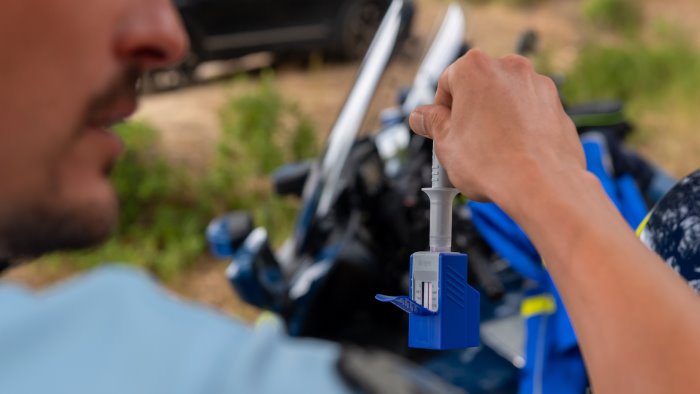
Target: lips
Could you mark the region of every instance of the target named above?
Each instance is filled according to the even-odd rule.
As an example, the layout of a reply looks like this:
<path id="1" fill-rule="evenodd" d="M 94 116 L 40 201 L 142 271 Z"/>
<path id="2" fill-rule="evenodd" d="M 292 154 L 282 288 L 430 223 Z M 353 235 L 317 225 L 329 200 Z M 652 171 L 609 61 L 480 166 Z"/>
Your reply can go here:
<path id="1" fill-rule="evenodd" d="M 136 111 L 137 104 L 135 99 L 126 99 L 115 100 L 109 105 L 102 108 L 92 113 L 86 125 L 86 136 L 94 150 L 102 153 L 99 154 L 103 157 L 103 174 L 109 175 L 114 164 L 117 159 L 121 154 L 124 148 L 122 141 L 118 135 L 114 132 L 113 127 L 118 124 L 123 122 Z"/>
<path id="2" fill-rule="evenodd" d="M 103 128 L 108 129 L 114 126 L 114 125 L 122 122 L 134 113 L 137 107 L 137 103 L 135 99 L 121 99 L 103 109 L 96 111 L 93 115 L 92 113 L 88 122 L 88 127 L 93 128 Z"/>

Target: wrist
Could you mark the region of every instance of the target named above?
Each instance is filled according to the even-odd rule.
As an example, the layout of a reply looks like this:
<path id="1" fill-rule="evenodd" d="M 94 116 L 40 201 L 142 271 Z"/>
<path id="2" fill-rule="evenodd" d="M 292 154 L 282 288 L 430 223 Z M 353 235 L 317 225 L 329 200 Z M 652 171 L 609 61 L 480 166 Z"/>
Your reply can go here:
<path id="1" fill-rule="evenodd" d="M 502 182 L 495 182 L 491 184 L 497 187 L 488 195 L 492 196 L 492 200 L 513 217 L 518 217 L 531 211 L 536 207 L 551 204 L 561 204 L 565 202 L 574 202 L 600 192 L 605 194 L 599 181 L 594 175 L 582 168 L 561 167 L 554 169 L 541 167 L 538 162 L 534 164 L 520 167 L 522 169 L 514 173 L 509 173 Z"/>
<path id="2" fill-rule="evenodd" d="M 563 169 L 540 171 L 536 169 L 527 171 L 525 176 L 520 176 L 510 184 L 511 188 L 495 195 L 494 201 L 519 224 L 528 235 L 548 264 L 556 264 L 560 261 L 572 261 L 571 253 L 581 239 L 585 239 L 590 231 L 600 231 L 604 228 L 612 228 L 619 215 L 606 194 L 599 180 L 592 174 L 580 168 L 572 169 Z"/>

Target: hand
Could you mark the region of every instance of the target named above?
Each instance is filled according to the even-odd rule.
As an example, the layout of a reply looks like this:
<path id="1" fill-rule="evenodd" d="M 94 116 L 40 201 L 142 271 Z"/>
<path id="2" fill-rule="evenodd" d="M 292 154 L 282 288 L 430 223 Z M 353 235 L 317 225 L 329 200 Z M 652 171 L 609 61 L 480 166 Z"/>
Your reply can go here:
<path id="1" fill-rule="evenodd" d="M 450 66 L 441 76 L 434 104 L 417 108 L 410 116 L 410 124 L 414 132 L 434 140 L 436 152 L 452 183 L 469 198 L 507 203 L 509 196 L 521 198 L 528 188 L 537 188 L 538 182 L 555 181 L 559 177 L 571 177 L 585 170 L 585 159 L 574 125 L 564 111 L 554 82 L 549 78 L 535 73 L 528 59 L 513 55 L 495 60 L 475 48 Z"/>
<path id="2" fill-rule="evenodd" d="M 700 313 L 700 300 L 684 281 L 636 238 L 595 176 L 585 171 L 585 158 L 573 124 L 564 112 L 552 80 L 535 73 L 527 59 L 512 55 L 495 61 L 479 51 L 473 50 L 447 69 L 440 79 L 435 104 L 416 109 L 409 120 L 413 131 L 434 139 L 437 154 L 453 184 L 470 198 L 495 201 L 523 228 L 544 259 L 572 320 L 595 392 L 673 393 L 700 392 L 700 374 L 696 372 L 700 357 Z"/>

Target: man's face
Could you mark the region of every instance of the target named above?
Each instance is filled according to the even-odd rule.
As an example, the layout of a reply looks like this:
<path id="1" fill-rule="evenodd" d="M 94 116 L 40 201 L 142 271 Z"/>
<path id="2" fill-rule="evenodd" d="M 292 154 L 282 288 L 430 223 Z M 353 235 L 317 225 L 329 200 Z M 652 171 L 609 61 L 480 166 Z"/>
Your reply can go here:
<path id="1" fill-rule="evenodd" d="M 118 206 L 114 191 L 109 181 L 109 173 L 122 148 L 121 143 L 109 129 L 110 125 L 122 120 L 135 110 L 136 100 L 135 80 L 145 70 L 172 64 L 180 59 L 188 46 L 178 15 L 168 0 L 11 0 L 3 3 L 0 13 L 0 257 L 32 256 L 53 250 L 88 246 L 105 239 L 116 224 Z"/>

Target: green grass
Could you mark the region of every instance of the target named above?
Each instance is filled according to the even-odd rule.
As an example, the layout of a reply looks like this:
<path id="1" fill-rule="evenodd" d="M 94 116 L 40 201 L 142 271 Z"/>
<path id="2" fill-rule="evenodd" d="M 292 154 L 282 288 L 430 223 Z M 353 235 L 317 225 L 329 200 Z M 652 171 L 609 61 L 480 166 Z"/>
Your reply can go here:
<path id="1" fill-rule="evenodd" d="M 131 122 L 116 128 L 126 147 L 126 153 L 116 166 L 113 175 L 113 182 L 120 199 L 121 209 L 117 231 L 109 241 L 93 250 L 54 254 L 43 259 L 47 264 L 68 264 L 79 269 L 88 268 L 106 262 L 122 262 L 144 267 L 163 279 L 170 280 L 206 253 L 205 230 L 207 223 L 215 216 L 230 210 L 240 209 L 251 211 L 257 224 L 270 228 L 273 241 L 278 243 L 290 233 L 298 202 L 291 199 L 283 199 L 272 194 L 267 177 L 271 171 L 286 162 L 311 157 L 317 153 L 315 135 L 309 119 L 295 106 L 283 100 L 274 87 L 272 74 L 264 76 L 252 92 L 231 98 L 220 111 L 222 131 L 213 165 L 205 174 L 193 174 L 187 169 L 166 161 L 160 153 L 159 133 L 147 124 L 139 122 Z"/>
<path id="2" fill-rule="evenodd" d="M 640 29 L 643 19 L 639 4 L 634 0 L 586 0 L 583 6 L 583 13 L 586 19 L 598 27 L 613 31 L 620 32 L 630 35 L 637 33 Z"/>

